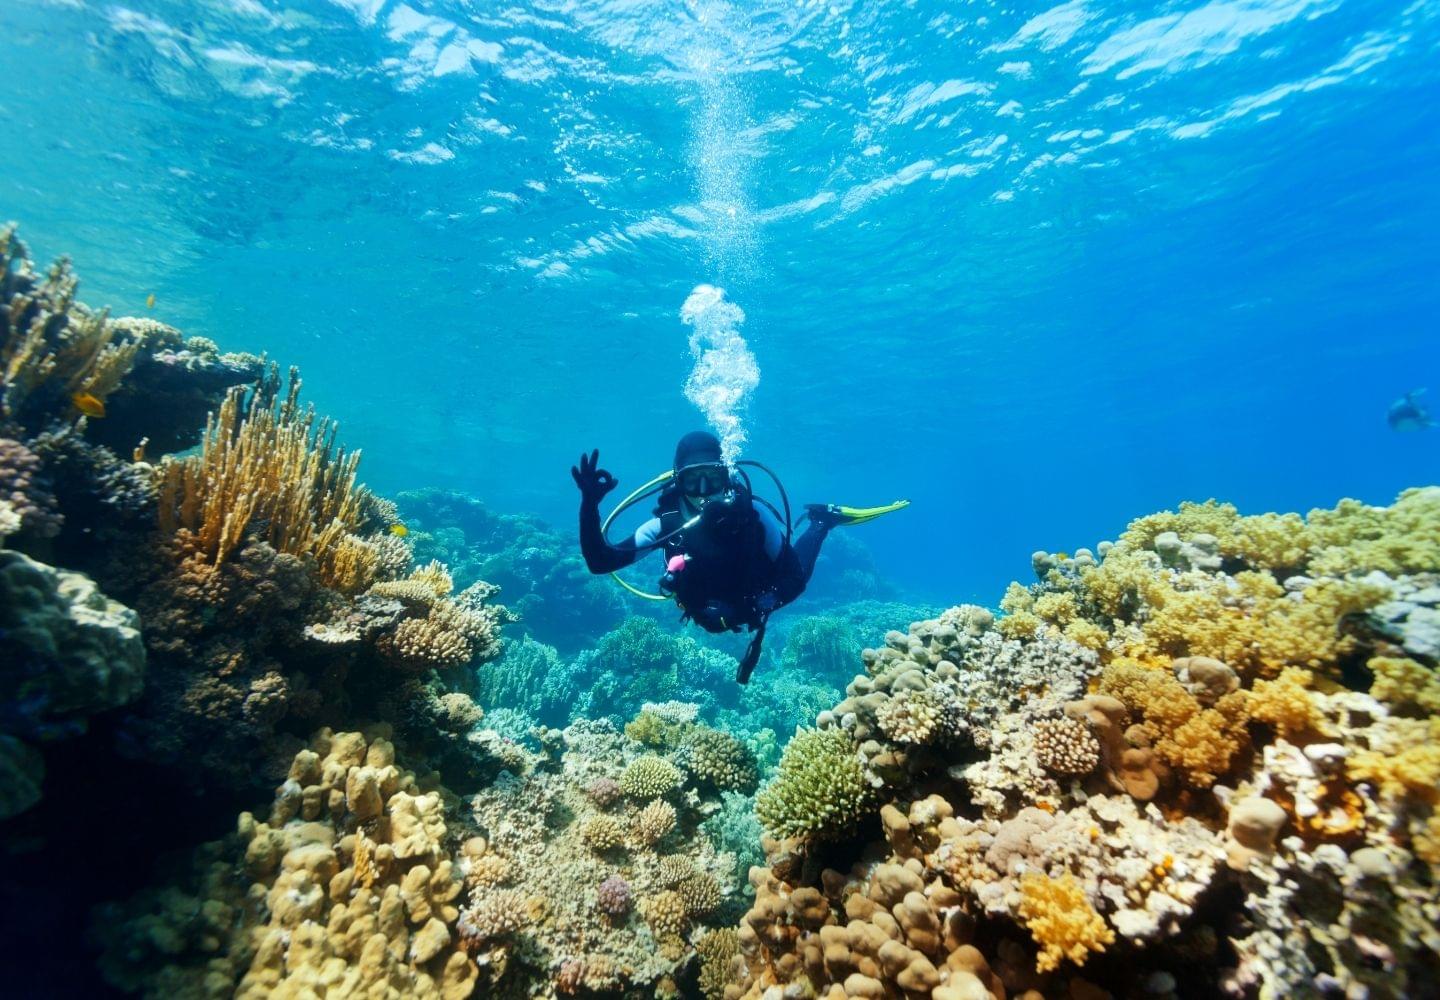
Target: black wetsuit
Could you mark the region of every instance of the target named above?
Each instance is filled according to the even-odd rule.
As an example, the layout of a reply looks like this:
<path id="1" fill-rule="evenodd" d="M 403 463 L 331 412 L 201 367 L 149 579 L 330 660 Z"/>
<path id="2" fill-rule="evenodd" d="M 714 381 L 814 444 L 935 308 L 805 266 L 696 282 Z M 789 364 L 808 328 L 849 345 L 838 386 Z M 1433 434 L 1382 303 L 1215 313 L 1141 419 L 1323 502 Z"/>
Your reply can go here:
<path id="1" fill-rule="evenodd" d="M 684 611 L 712 632 L 757 625 L 759 616 L 794 601 L 805 590 L 830 525 L 814 523 L 792 544 L 786 541 L 776 518 L 764 506 L 750 504 L 747 529 L 728 550 L 708 553 L 691 584 L 682 581 L 675 594 Z M 659 523 L 670 521 L 680 502 L 678 495 L 662 495 L 655 517 L 618 544 L 609 544 L 603 536 L 598 502 L 582 501 L 579 513 L 581 551 L 592 574 L 609 573 L 630 565 L 654 548 L 667 553 L 702 551 L 707 547 L 707 524 L 701 523 L 685 531 L 685 536 L 657 546 L 649 543 L 660 536 Z M 704 612 L 711 599 L 735 606 L 735 615 L 721 622 Z"/>

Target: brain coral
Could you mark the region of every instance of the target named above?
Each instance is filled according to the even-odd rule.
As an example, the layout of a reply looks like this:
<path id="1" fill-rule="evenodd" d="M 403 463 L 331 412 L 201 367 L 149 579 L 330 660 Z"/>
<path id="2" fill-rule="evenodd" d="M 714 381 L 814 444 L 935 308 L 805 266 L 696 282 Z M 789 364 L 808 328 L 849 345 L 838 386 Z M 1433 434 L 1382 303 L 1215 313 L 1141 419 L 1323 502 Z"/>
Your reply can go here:
<path id="1" fill-rule="evenodd" d="M 871 805 L 872 792 L 849 736 L 841 729 L 815 730 L 800 730 L 785 747 L 775 779 L 756 797 L 756 813 L 767 831 L 779 838 L 798 837 L 825 839 L 842 835 L 853 826 Z"/>

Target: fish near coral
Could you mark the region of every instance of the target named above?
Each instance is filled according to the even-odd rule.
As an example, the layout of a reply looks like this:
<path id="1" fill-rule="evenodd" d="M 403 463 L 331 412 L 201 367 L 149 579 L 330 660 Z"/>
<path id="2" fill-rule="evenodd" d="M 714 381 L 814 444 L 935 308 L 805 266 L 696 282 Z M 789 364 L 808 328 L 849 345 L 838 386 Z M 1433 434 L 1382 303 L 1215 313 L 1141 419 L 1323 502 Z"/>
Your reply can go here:
<path id="1" fill-rule="evenodd" d="M 71 395 L 71 402 L 80 413 L 87 417 L 96 418 L 104 418 L 106 414 L 106 408 L 103 400 L 91 393 L 85 392 L 78 392 Z"/>
<path id="2" fill-rule="evenodd" d="M 156 304 L 156 295 L 152 292 L 147 295 L 145 302 L 147 309 L 153 309 Z"/>
<path id="3" fill-rule="evenodd" d="M 389 525 L 388 532 L 395 537 L 404 538 L 409 534 L 408 527 L 402 523 L 397 523 Z"/>

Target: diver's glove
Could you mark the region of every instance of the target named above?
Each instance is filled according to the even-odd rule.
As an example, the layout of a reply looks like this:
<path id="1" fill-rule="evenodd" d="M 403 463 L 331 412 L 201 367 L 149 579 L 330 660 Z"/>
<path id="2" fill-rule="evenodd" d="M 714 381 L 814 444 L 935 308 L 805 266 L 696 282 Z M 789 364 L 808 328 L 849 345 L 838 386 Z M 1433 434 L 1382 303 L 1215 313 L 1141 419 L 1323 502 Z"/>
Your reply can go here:
<path id="1" fill-rule="evenodd" d="M 582 494 L 583 504 L 598 506 L 601 500 L 618 486 L 618 480 L 606 470 L 598 468 L 598 448 L 587 455 L 582 453 L 578 466 L 572 466 L 571 474 Z"/>

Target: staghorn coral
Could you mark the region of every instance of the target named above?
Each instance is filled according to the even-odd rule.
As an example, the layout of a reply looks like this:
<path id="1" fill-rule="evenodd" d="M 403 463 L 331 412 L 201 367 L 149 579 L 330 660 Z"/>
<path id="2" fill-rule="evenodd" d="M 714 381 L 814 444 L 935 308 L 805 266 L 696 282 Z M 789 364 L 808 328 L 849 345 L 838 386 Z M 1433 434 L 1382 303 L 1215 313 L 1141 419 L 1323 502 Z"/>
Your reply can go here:
<path id="1" fill-rule="evenodd" d="M 207 426 L 201 453 L 184 459 L 167 459 L 160 468 L 160 530 L 173 536 L 183 528 L 192 534 L 194 549 L 213 566 L 221 566 L 241 544 L 252 524 L 258 526 L 257 535 L 281 553 L 316 558 L 322 581 L 352 594 L 374 579 L 379 554 L 347 542 L 361 527 L 363 489 L 355 483 L 359 455 L 335 450 L 335 425 L 317 418 L 313 407 L 302 411 L 297 400 L 301 385 L 296 369 L 291 368 L 288 393 L 281 399 L 275 370 L 246 398 L 245 389 L 232 389 Z"/>
<path id="2" fill-rule="evenodd" d="M 1114 943 L 1114 933 L 1095 910 L 1076 880 L 1068 874 L 1057 880 L 1041 874 L 1028 874 L 1021 880 L 1019 914 L 1041 948 L 1037 961 L 1037 971 L 1044 972 L 1056 968 L 1064 958 L 1078 965 L 1084 964 L 1091 952 L 1104 952 L 1105 946 Z"/>
<path id="3" fill-rule="evenodd" d="M 740 947 L 738 934 L 734 929 L 726 928 L 711 931 L 703 935 L 695 943 L 700 962 L 698 985 L 706 1000 L 724 1000 L 725 988 L 729 981 L 731 972 L 730 967 L 732 962 L 739 954 Z"/>
<path id="4" fill-rule="evenodd" d="M 677 818 L 675 808 L 663 799 L 655 799 L 642 808 L 635 818 L 634 831 L 635 837 L 643 846 L 654 847 L 674 829 Z"/>
<path id="5" fill-rule="evenodd" d="M 675 891 L 685 906 L 688 917 L 702 917 L 712 913 L 722 904 L 724 892 L 719 882 L 713 875 L 706 872 L 693 872 L 676 882 Z"/>
<path id="6" fill-rule="evenodd" d="M 93 312 L 75 300 L 78 283 L 67 258 L 60 258 L 41 279 L 31 263 L 26 246 L 16 237 L 14 223 L 0 228 L 0 376 L 0 418 L 37 430 L 49 417 L 78 415 L 70 399 L 81 394 L 103 404 L 132 368 L 140 348 L 139 342 L 115 338 L 115 329 L 104 312 Z"/>
<path id="7" fill-rule="evenodd" d="M 686 903 L 677 891 L 665 890 L 646 900 L 643 907 L 645 918 L 663 955 L 674 958 L 684 953 L 685 946 L 683 937 L 690 923 Z"/>

